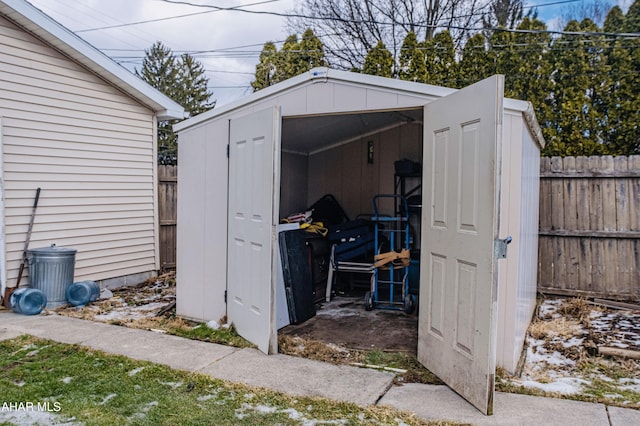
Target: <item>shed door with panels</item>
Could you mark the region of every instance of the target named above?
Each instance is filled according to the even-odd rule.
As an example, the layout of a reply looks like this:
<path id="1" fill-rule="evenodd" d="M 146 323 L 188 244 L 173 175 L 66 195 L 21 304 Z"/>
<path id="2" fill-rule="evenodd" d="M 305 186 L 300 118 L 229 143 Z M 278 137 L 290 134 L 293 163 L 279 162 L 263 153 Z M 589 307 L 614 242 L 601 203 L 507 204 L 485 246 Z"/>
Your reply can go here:
<path id="1" fill-rule="evenodd" d="M 497 279 L 494 243 L 498 235 L 499 159 L 503 109 L 503 76 L 494 76 L 428 104 L 425 108 L 423 175 L 424 207 L 422 222 L 420 306 L 418 347 L 418 359 L 453 389 L 485 414 L 492 414 L 496 350 Z"/>
<path id="2" fill-rule="evenodd" d="M 229 174 L 227 289 L 227 313 L 229 321 L 234 324 L 238 333 L 266 353 L 277 351 L 273 306 L 274 299 L 272 282 L 274 219 L 274 206 L 278 205 L 278 194 L 274 193 L 277 177 L 274 173 L 277 158 L 275 153 L 279 146 L 279 115 L 277 109 L 268 109 L 230 121 Z M 220 238 L 226 238 L 221 232 Z"/>

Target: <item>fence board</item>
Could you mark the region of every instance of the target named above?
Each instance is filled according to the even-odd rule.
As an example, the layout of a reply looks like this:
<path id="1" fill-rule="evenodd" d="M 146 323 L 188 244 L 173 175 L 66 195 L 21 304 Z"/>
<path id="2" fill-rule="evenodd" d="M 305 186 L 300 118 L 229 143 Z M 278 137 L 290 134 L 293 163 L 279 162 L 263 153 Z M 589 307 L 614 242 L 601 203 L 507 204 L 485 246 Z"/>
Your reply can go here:
<path id="1" fill-rule="evenodd" d="M 561 157 L 543 158 L 541 162 L 539 262 L 539 288 L 542 292 L 618 299 L 640 300 L 640 156 L 603 157 Z"/>
<path id="2" fill-rule="evenodd" d="M 160 233 L 159 231 L 160 259 L 160 263 L 162 270 L 175 269 L 176 265 L 176 239 L 177 217 L 177 166 L 173 165 L 158 165 L 158 199 L 159 219 Z"/>

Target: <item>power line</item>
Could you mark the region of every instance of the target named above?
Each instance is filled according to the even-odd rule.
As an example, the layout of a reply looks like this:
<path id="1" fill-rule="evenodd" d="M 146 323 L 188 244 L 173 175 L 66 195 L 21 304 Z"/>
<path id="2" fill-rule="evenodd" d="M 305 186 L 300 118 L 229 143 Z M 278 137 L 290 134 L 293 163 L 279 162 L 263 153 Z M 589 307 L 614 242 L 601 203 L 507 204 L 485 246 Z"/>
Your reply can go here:
<path id="1" fill-rule="evenodd" d="M 244 5 L 225 8 L 216 6 L 206 6 L 214 10 L 198 12 L 187 14 L 171 16 L 162 18 L 158 18 L 142 21 L 132 22 L 99 27 L 74 31 L 77 33 L 87 32 L 110 29 L 143 24 L 152 23 L 200 15 L 222 11 L 232 11 L 234 10 L 246 12 L 251 12 L 239 8 L 270 3 L 279 1 L 281 0 L 265 0 L 263 1 Z M 169 3 L 181 4 L 177 2 L 165 1 Z M 190 4 L 191 6 L 195 6 L 194 4 Z"/>

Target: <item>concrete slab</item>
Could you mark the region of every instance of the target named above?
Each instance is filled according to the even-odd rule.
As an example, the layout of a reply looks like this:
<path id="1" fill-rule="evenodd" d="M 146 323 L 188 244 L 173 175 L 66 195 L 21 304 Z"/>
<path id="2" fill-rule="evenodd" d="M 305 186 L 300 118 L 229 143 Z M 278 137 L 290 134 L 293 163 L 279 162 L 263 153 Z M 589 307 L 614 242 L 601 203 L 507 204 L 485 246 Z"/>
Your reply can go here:
<path id="1" fill-rule="evenodd" d="M 18 331 L 0 326 L 0 341 L 12 339 L 21 335 L 25 334 Z"/>
<path id="2" fill-rule="evenodd" d="M 128 329 L 116 326 L 110 326 L 115 328 L 83 342 L 82 345 L 114 354 L 123 355 L 134 359 L 143 360 L 165 365 L 175 369 L 191 371 L 199 370 L 239 350 L 232 347 L 187 339 L 146 330 Z"/>
<path id="3" fill-rule="evenodd" d="M 380 401 L 378 405 L 384 405 L 415 413 L 418 417 L 428 420 L 446 420 L 477 425 L 522 425 L 567 424 L 605 426 L 609 424 L 605 405 L 516 394 L 496 393 L 493 416 L 485 416 L 461 397 L 446 386 L 440 386 L 416 384 L 407 384 L 392 387 Z"/>
<path id="4" fill-rule="evenodd" d="M 393 382 L 394 374 L 347 366 L 339 366 L 311 360 L 283 355 L 266 355 L 254 349 L 242 349 L 219 361 L 204 368 L 201 372 L 220 379 L 247 384 L 253 386 L 264 387 L 294 395 L 320 397 L 350 402 L 365 406 L 374 404 Z"/>
<path id="5" fill-rule="evenodd" d="M 619 426 L 640 425 L 640 410 L 631 409 L 616 407 L 609 406 L 607 409 L 609 414 L 610 426 Z"/>
<path id="6" fill-rule="evenodd" d="M 42 338 L 51 339 L 62 343 L 77 344 L 101 334 L 112 327 L 116 326 L 56 315 L 39 315 L 29 316 L 10 313 L 0 315 L 0 323 L 7 328 L 23 334 L 27 334 Z"/>

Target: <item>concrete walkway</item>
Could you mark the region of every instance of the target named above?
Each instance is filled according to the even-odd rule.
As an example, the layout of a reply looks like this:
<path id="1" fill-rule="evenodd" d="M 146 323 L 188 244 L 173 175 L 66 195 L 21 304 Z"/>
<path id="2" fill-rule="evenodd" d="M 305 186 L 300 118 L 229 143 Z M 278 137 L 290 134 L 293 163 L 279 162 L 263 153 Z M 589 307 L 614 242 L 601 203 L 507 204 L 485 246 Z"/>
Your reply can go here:
<path id="1" fill-rule="evenodd" d="M 172 368 L 203 373 L 215 378 L 271 389 L 294 395 L 321 397 L 354 403 L 363 406 L 378 404 L 416 413 L 418 417 L 430 420 L 445 420 L 482 425 L 610 425 L 619 426 L 640 424 L 640 411 L 582 402 L 497 392 L 494 407 L 494 415 L 487 418 L 446 386 L 415 384 L 393 385 L 393 373 L 347 366 L 339 366 L 280 354 L 267 356 L 254 349 L 242 349 L 187 339 L 155 332 L 133 329 L 55 315 L 24 316 L 4 311 L 0 313 L 0 341 L 26 334 L 66 343 L 77 344 L 115 354 L 166 365 Z"/>

